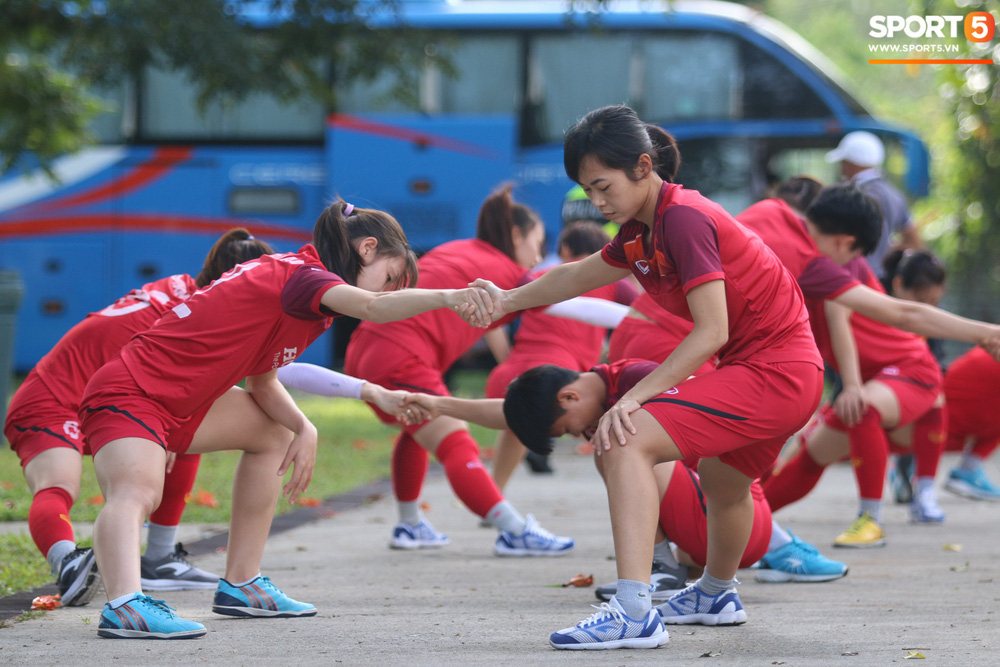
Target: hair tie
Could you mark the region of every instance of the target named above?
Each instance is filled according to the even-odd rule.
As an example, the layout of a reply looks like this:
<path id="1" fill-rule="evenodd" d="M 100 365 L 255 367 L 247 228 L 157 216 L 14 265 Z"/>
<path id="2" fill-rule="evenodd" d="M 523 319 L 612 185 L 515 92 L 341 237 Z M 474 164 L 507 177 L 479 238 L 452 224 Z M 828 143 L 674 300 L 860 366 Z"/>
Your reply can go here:
<path id="1" fill-rule="evenodd" d="M 345 217 L 351 215 L 354 209 L 355 208 L 353 204 L 349 203 L 345 205 L 343 213 Z"/>
<path id="2" fill-rule="evenodd" d="M 256 236 L 255 238 L 253 235 L 248 235 L 247 239 L 245 240 L 255 240 Z"/>

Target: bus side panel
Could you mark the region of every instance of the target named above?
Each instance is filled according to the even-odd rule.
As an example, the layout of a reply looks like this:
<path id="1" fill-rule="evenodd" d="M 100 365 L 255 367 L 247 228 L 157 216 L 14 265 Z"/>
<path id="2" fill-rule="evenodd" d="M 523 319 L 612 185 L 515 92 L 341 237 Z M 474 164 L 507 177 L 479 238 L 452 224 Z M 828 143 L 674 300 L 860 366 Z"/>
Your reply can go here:
<path id="1" fill-rule="evenodd" d="M 361 115 L 334 114 L 328 119 L 327 156 L 331 187 L 339 196 L 358 206 L 379 208 L 393 213 L 405 230 L 412 247 L 422 252 L 451 240 L 474 237 L 479 206 L 494 188 L 514 177 L 513 154 L 516 138 L 514 120 L 500 116 L 473 117 L 445 115 L 426 117 L 369 114 Z"/>

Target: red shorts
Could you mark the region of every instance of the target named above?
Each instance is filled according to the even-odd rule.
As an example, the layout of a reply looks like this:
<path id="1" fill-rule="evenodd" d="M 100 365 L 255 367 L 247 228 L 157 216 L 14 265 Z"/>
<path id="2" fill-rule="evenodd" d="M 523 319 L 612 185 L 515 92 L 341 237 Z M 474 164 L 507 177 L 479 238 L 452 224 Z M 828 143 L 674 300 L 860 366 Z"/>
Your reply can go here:
<path id="1" fill-rule="evenodd" d="M 885 371 L 876 374 L 868 380 L 877 381 L 884 384 L 890 388 L 896 396 L 899 407 L 900 417 L 898 424 L 894 428 L 907 425 L 917 420 L 933 407 L 942 391 L 942 382 L 926 382 L 927 378 L 919 377 L 926 374 L 908 374 L 906 369 L 898 369 L 891 367 Z"/>
<path id="2" fill-rule="evenodd" d="M 31 373 L 14 395 L 9 406 L 4 431 L 11 448 L 16 452 L 23 467 L 44 451 L 57 448 L 70 448 L 81 454 L 90 454 L 82 434 L 77 412 L 62 405 L 53 395 L 37 374 Z"/>
<path id="3" fill-rule="evenodd" d="M 664 329 L 654 322 L 634 317 L 626 317 L 612 332 L 609 342 L 608 355 L 609 364 L 624 359 L 644 359 L 661 363 L 670 355 L 682 339 L 667 333 Z M 712 361 L 707 361 L 693 375 L 699 375 L 709 371 L 715 370 L 716 366 Z"/>
<path id="4" fill-rule="evenodd" d="M 441 396 L 450 396 L 441 372 L 429 365 L 406 349 L 383 338 L 355 330 L 347 352 L 344 371 L 348 374 L 382 386 L 388 389 L 396 389 Z M 383 412 L 374 405 L 369 404 L 382 422 L 401 428 L 411 434 L 420 429 L 424 423 L 405 427 L 391 415 Z"/>
<path id="5" fill-rule="evenodd" d="M 670 390 L 645 402 L 642 407 L 662 425 L 687 460 L 714 457 L 755 480 L 772 466 L 787 439 L 807 423 L 819 403 L 823 387 L 822 370 L 809 362 L 783 362 L 763 364 L 748 362 L 738 362 L 718 367 L 715 371 L 689 379 Z"/>
<path id="6" fill-rule="evenodd" d="M 156 442 L 166 450 L 182 454 L 189 448 L 195 433 L 212 404 L 204 406 L 187 418 L 177 418 L 146 394 L 137 384 L 119 356 L 97 371 L 88 383 L 81 402 L 80 420 L 91 450 L 94 455 L 106 444 L 114 440 L 129 437 L 140 438 Z"/>
<path id="7" fill-rule="evenodd" d="M 505 398 L 508 385 L 525 371 L 544 365 L 551 364 L 579 371 L 577 363 L 571 356 L 555 354 L 544 358 L 520 356 L 515 352 L 503 362 L 494 368 L 488 376 L 485 388 L 485 398 Z"/>
<path id="8" fill-rule="evenodd" d="M 680 462 L 676 462 L 667 490 L 661 503 L 659 522 L 666 536 L 699 565 L 704 566 L 706 562 L 707 546 L 707 519 L 705 502 L 697 473 Z M 759 481 L 754 481 L 750 488 L 754 507 L 753 524 L 749 541 L 738 567 L 746 568 L 759 560 L 768 550 L 772 529 L 772 514 Z"/>

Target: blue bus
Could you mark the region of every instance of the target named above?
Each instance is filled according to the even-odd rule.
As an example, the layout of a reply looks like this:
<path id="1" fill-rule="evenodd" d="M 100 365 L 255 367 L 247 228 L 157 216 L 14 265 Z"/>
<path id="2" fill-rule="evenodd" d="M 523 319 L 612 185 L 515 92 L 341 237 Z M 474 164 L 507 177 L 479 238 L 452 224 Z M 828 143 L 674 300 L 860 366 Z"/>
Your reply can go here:
<path id="1" fill-rule="evenodd" d="M 55 162 L 56 183 L 37 173 L 9 173 L 0 178 L 0 268 L 19 271 L 27 289 L 19 314 L 15 366 L 27 371 L 78 320 L 141 283 L 175 272 L 196 273 L 211 243 L 224 229 L 242 224 L 283 251 L 308 242 L 316 216 L 332 196 L 392 212 L 403 225 L 414 247 L 424 250 L 451 239 L 473 236 L 480 201 L 501 182 L 514 182 L 517 197 L 540 212 L 551 235 L 558 233 L 561 200 L 572 184 L 562 171 L 562 132 L 588 110 L 611 103 L 629 103 L 646 119 L 660 123 L 678 138 L 683 160 L 678 181 L 711 197 L 735 213 L 764 195 L 771 182 L 800 172 L 831 181 L 837 177 L 821 157 L 848 131 L 867 128 L 885 139 L 903 186 L 915 197 L 925 193 L 929 184 L 927 148 L 912 133 L 874 117 L 852 96 L 825 58 L 788 28 L 745 6 L 722 2 L 612 2 L 595 12 L 572 12 L 564 1 L 474 2 L 402 1 L 400 13 L 372 27 L 391 31 L 405 24 L 427 30 L 426 64 L 417 76 L 416 108 L 404 106 L 386 94 L 399 82 L 390 74 L 339 87 L 336 109 L 308 101 L 287 103 L 262 95 L 198 112 L 193 88 L 182 74 L 153 68 L 106 95 L 115 108 L 93 123 L 101 144 Z M 334 359 L 333 336 L 312 346 L 304 359 L 329 366 Z M 242 19 L 264 30 L 277 20 L 271 13 L 248 10 Z M 328 63 L 336 87 L 337 61 Z"/>

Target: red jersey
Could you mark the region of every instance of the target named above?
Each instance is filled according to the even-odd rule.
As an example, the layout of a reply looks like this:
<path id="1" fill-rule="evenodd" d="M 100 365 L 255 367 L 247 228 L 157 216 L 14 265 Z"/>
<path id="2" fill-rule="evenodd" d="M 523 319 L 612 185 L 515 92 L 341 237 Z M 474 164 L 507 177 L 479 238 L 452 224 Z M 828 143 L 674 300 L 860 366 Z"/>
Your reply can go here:
<path id="1" fill-rule="evenodd" d="M 587 370 L 600 360 L 606 329 L 570 319 L 546 314 L 543 307 L 522 312 L 520 323 L 514 337 L 513 347 L 510 358 L 525 358 L 544 359 L 552 356 L 556 349 L 559 353 L 559 365 L 579 371 Z M 636 299 L 637 291 L 633 284 L 624 280 L 589 291 L 581 296 L 607 300 L 626 305 L 630 305 Z M 571 360 L 575 363 L 566 365 Z"/>
<path id="2" fill-rule="evenodd" d="M 78 411 L 84 389 L 91 376 L 122 349 L 132 336 L 147 329 L 166 312 L 189 298 L 198 289 L 193 279 L 187 274 L 178 274 L 152 282 L 132 291 L 104 309 L 90 314 L 66 333 L 51 351 L 44 356 L 32 370 L 61 405 L 74 413 Z"/>
<path id="3" fill-rule="evenodd" d="M 418 261 L 419 276 L 416 287 L 430 289 L 462 289 L 479 277 L 489 280 L 502 289 L 512 289 L 523 282 L 528 272 L 512 259 L 490 244 L 477 239 L 468 239 L 448 242 L 424 254 Z M 357 330 L 373 334 L 407 349 L 431 367 L 444 372 L 478 340 L 484 335 L 486 329 L 472 327 L 456 313 L 448 309 L 437 309 L 400 321 L 385 323 L 362 322 Z M 489 328 L 501 326 L 514 319 L 512 315 L 492 324 Z"/>
<path id="4" fill-rule="evenodd" d="M 296 253 L 269 255 L 238 265 L 167 313 L 150 329 L 136 336 L 120 351 L 124 363 L 140 387 L 175 417 L 186 418 L 203 405 L 213 402 L 244 377 L 265 373 L 292 362 L 307 346 L 327 329 L 336 315 L 321 305 L 321 297 L 330 287 L 347 283 L 324 268 L 313 245 L 306 245 Z"/>
<path id="5" fill-rule="evenodd" d="M 804 220 L 782 199 L 765 199 L 754 204 L 738 215 L 736 219 L 758 235 L 775 254 L 796 280 L 806 299 L 832 299 L 860 283 L 846 270 L 821 253 L 806 227 Z"/>
<path id="6" fill-rule="evenodd" d="M 675 315 L 692 320 L 685 296 L 693 288 L 710 281 L 724 279 L 729 325 L 729 339 L 718 352 L 721 365 L 739 361 L 775 362 L 802 361 L 821 366 L 821 360 L 813 342 L 802 294 L 792 277 L 759 237 L 745 228 L 715 203 L 679 185 L 663 182 L 657 202 L 655 223 L 649 239 L 646 225 L 636 220 L 626 223 L 601 253 L 609 265 L 630 269 L 645 289 L 658 304 Z"/>
<path id="7" fill-rule="evenodd" d="M 949 366 L 944 378 L 944 388 L 950 419 L 953 413 L 976 411 L 988 419 L 995 420 L 997 412 L 1000 407 L 1000 364 L 987 352 L 982 348 L 977 346 L 960 356 Z"/>
<path id="8" fill-rule="evenodd" d="M 915 334 L 903 331 L 853 312 L 850 321 L 857 348 L 862 379 L 867 381 L 879 373 L 894 374 L 905 368 L 904 376 L 929 386 L 939 386 L 941 382 L 940 368 L 923 338 Z M 834 355 L 823 301 L 814 301 L 809 306 L 818 347 L 825 361 L 836 370 L 840 371 Z M 867 262 L 862 256 L 850 262 L 846 267 L 856 280 L 874 290 L 884 293 L 881 284 L 871 271 Z"/>
<path id="9" fill-rule="evenodd" d="M 674 348 L 693 330 L 693 322 L 677 316 L 661 307 L 647 292 L 643 292 L 631 305 L 636 310 L 657 324 L 668 335 L 675 339 Z"/>

